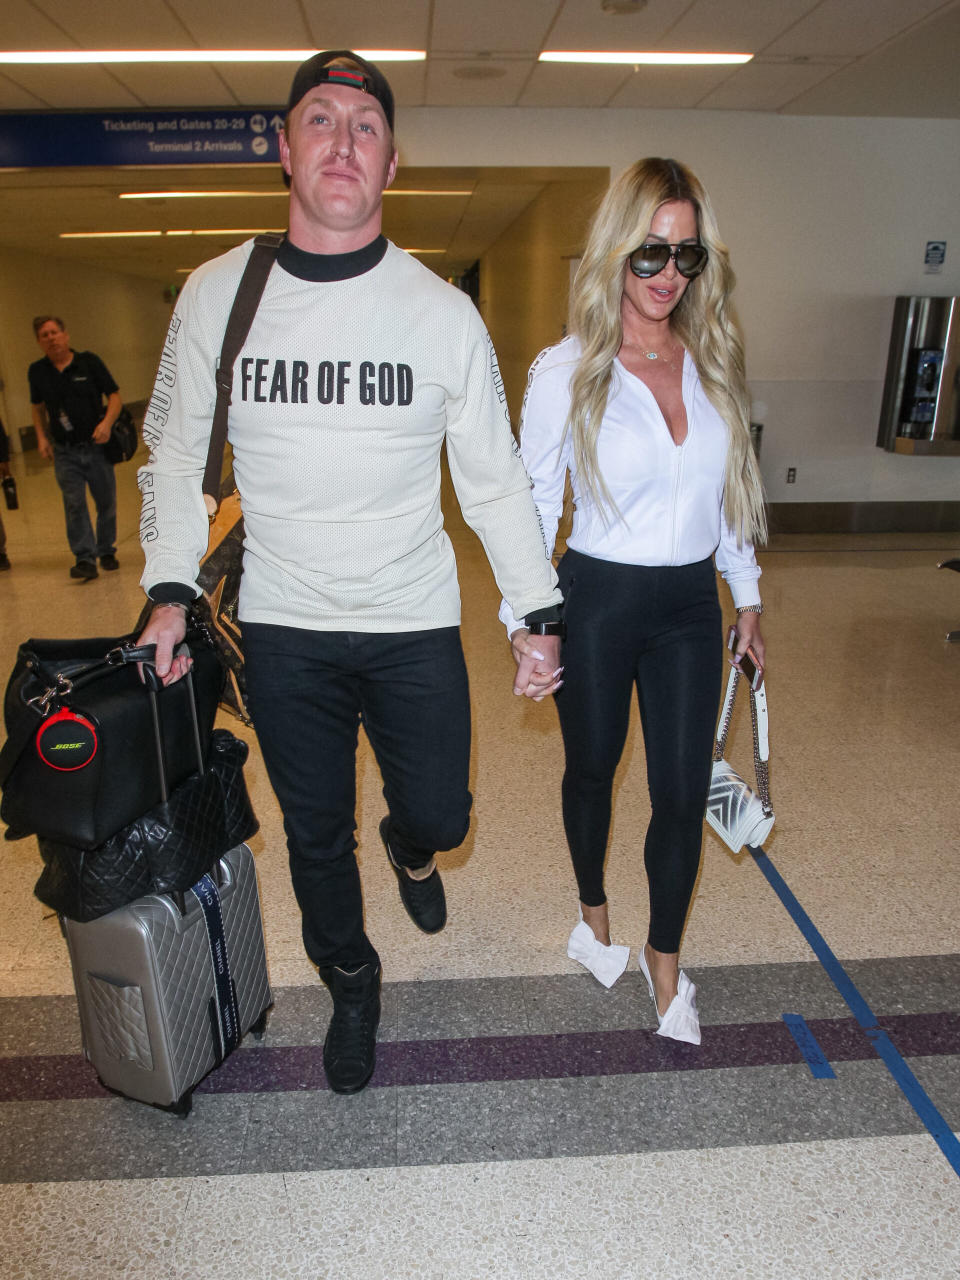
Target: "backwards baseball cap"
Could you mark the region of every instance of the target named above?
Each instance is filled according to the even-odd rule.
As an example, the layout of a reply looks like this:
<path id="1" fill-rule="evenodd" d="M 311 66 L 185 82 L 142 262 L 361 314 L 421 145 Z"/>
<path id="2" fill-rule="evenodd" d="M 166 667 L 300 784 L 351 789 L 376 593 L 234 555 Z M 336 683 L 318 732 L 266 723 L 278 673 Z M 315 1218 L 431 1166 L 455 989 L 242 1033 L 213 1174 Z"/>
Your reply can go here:
<path id="1" fill-rule="evenodd" d="M 394 97 L 389 84 L 382 72 L 374 65 L 350 50 L 329 50 L 318 53 L 307 60 L 298 68 L 292 83 L 287 108 L 288 113 L 292 111 L 311 88 L 324 83 L 344 85 L 369 94 L 377 100 L 382 108 L 392 133 L 394 129 Z M 348 59 L 354 66 L 331 65 Z"/>

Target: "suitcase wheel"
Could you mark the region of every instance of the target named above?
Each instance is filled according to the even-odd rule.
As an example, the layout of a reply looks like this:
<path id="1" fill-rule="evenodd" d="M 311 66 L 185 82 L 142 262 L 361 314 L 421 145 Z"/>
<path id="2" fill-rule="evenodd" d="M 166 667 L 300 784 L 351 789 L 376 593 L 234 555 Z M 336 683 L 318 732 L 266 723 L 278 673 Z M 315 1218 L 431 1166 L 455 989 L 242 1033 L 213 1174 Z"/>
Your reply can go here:
<path id="1" fill-rule="evenodd" d="M 250 1032 L 253 1036 L 255 1040 L 260 1041 L 264 1038 L 269 1010 L 269 1006 L 263 1009 L 256 1021 L 250 1026 Z"/>
<path id="2" fill-rule="evenodd" d="M 158 1108 L 175 1116 L 185 1120 L 190 1114 L 192 1109 L 192 1091 L 186 1093 L 174 1102 Z"/>

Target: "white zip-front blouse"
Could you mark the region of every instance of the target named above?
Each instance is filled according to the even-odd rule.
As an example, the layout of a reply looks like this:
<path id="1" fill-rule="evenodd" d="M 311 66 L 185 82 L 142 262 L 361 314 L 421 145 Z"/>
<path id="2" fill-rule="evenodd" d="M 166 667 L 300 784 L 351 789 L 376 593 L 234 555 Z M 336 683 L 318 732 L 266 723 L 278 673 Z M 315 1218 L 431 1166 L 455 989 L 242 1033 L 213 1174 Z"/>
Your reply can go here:
<path id="1" fill-rule="evenodd" d="M 569 384 L 581 351 L 577 339 L 569 338 L 541 353 L 531 367 L 521 416 L 520 447 L 540 516 L 547 554 L 552 554 L 563 503 L 566 471 L 570 471 L 575 507 L 572 531 L 566 544 L 578 552 L 604 560 L 651 566 L 686 565 L 713 556 L 737 607 L 758 602 L 760 570 L 751 543 L 739 547 L 723 513 L 725 467 L 729 436 L 727 426 L 705 395 L 693 359 L 685 352 L 681 389 L 687 417 L 687 435 L 681 445 L 675 444 L 652 391 L 615 360 L 610 393 L 598 441 L 598 464 L 621 516 L 604 517 L 581 489 L 569 437 L 563 434 L 569 407 Z M 504 604 L 499 615 L 511 633 L 520 623 Z"/>

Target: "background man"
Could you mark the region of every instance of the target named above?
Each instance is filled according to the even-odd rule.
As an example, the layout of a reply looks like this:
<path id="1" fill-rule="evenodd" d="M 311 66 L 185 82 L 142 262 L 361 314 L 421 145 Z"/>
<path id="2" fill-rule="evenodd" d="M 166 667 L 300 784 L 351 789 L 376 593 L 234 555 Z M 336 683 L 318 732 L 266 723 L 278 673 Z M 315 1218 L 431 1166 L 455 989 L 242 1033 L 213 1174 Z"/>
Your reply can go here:
<path id="1" fill-rule="evenodd" d="M 116 487 L 113 469 L 101 447 L 109 438 L 113 424 L 123 407 L 119 389 L 102 360 L 92 352 L 71 350 L 69 336 L 61 319 L 55 316 L 37 316 L 33 322 L 34 333 L 45 356 L 28 367 L 32 414 L 41 456 L 54 462 L 56 479 L 63 496 L 68 543 L 76 559 L 69 576 L 85 580 L 97 578 L 97 557 L 103 570 L 116 570 Z M 97 512 L 96 534 L 92 526 L 86 500 L 88 486 Z"/>
<path id="2" fill-rule="evenodd" d="M 468 829 L 470 716 L 455 561 L 440 509 L 440 455 L 444 443 L 464 516 L 482 540 L 499 586 L 518 616 L 545 630 L 520 647 L 514 691 L 538 698 L 557 687 L 560 591 L 543 543 L 528 480 L 515 452 L 493 345 L 472 302 L 381 236 L 382 193 L 396 173 L 393 94 L 380 70 L 350 52 L 333 50 L 308 59 L 295 75 L 279 150 L 290 189 L 289 228 L 235 371 L 229 434 L 245 522 L 245 556 L 239 608 L 250 706 L 266 765 L 284 814 L 293 883 L 302 913 L 305 948 L 333 995 L 334 1011 L 323 1052 L 330 1086 L 343 1093 L 362 1089 L 373 1071 L 380 984 L 380 958 L 366 934 L 355 848 L 355 752 L 361 719 L 380 766 L 388 812 L 379 831 L 408 914 L 427 933 L 443 928 L 447 909 L 433 854 L 459 846 Z M 157 668 L 168 682 L 182 675 L 186 659 L 173 657 L 208 536 L 201 482 L 215 394 L 214 371 L 227 319 L 250 243 L 200 267 L 179 298 L 144 428 L 152 458 L 140 474 L 146 593 L 157 603 L 141 640 L 158 642 Z"/>

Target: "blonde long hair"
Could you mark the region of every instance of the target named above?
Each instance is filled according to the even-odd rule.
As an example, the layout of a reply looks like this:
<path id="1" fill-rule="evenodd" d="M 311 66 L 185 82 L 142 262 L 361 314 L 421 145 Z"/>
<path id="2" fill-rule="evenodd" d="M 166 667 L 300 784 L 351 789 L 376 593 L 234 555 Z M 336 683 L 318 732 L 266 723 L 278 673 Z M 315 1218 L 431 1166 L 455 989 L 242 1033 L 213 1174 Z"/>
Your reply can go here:
<path id="1" fill-rule="evenodd" d="M 580 340 L 581 354 L 571 381 L 571 405 L 566 425 L 571 434 L 575 462 L 582 486 L 601 512 L 619 514 L 597 464 L 597 441 L 610 390 L 614 360 L 622 344 L 621 299 L 629 255 L 644 242 L 656 210 L 667 201 L 688 200 L 695 210 L 700 240 L 708 248 L 709 260 L 703 274 L 691 281 L 670 318 L 671 329 L 693 358 L 705 393 L 727 425 L 729 434 L 724 499 L 726 520 L 739 541 L 762 541 L 766 536 L 766 519 L 761 480 L 749 433 L 750 396 L 746 385 L 743 337 L 729 298 L 735 282 L 727 248 L 720 238 L 713 209 L 701 183 L 687 167 L 671 159 L 647 158 L 634 163 L 608 190 L 591 224 L 586 248 L 572 288 L 571 305 L 572 331 Z"/>

